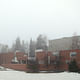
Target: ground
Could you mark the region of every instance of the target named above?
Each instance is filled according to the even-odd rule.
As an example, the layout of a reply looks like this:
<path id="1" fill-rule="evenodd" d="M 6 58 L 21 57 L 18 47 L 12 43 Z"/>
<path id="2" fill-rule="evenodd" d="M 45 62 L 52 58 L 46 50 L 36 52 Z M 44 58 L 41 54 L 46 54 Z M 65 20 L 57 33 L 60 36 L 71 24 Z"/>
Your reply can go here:
<path id="1" fill-rule="evenodd" d="M 16 71 L 8 69 L 4 69 L 0 71 L 0 80 L 80 80 L 80 74 L 76 73 L 70 73 L 66 72 L 58 73 L 36 73 L 38 74 L 34 73 L 28 73 L 20 71 Z"/>
<path id="2" fill-rule="evenodd" d="M 18 71 L 13 71 L 9 70 L 11 71 L 0 71 L 0 80 L 80 80 L 80 74 L 74 73 L 69 73 L 65 72 L 61 73 L 46 73 L 32 74 Z"/>

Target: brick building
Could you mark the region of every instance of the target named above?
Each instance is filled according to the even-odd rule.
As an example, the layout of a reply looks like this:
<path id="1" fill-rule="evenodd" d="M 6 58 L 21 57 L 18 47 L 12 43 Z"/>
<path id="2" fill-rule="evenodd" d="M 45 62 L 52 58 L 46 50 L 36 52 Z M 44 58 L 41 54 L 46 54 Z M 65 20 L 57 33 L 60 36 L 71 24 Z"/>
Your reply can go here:
<path id="1" fill-rule="evenodd" d="M 16 63 L 14 59 L 16 58 L 14 57 L 16 57 L 18 65 L 19 64 L 26 64 L 27 62 L 27 55 L 23 54 L 25 53 L 20 52 L 16 52 L 16 54 L 14 53 L 8 53 L 0 54 L 0 64 L 12 64 L 13 62 L 13 60 L 16 65 Z"/>
<path id="2" fill-rule="evenodd" d="M 39 66 L 39 70 L 44 71 L 46 70 L 51 71 L 56 71 L 54 70 L 59 71 L 68 71 L 68 64 L 71 60 L 75 59 L 77 62 L 78 67 L 80 68 L 80 49 L 75 49 L 77 50 L 64 50 L 57 52 L 49 52 L 51 51 L 45 52 L 47 51 L 42 51 L 36 52 L 36 59 L 38 62 Z M 20 70 L 24 71 L 28 70 L 27 67 L 27 62 L 28 58 L 26 54 L 25 56 L 25 53 L 17 52 L 15 53 L 10 53 L 0 54 L 0 65 L 6 67 L 17 70 Z"/>
<path id="3" fill-rule="evenodd" d="M 40 52 L 36 53 L 36 56 L 39 63 L 39 65 L 44 65 L 43 67 L 43 68 L 47 68 L 48 70 L 53 70 L 64 71 L 68 71 L 68 65 L 70 62 L 71 61 L 74 59 L 75 59 L 79 68 L 80 68 L 80 49 L 75 49 L 77 50 L 64 50 L 57 52 L 46 52 L 48 53 L 44 52 Z M 47 61 L 47 67 L 45 66 L 46 65 L 46 61 Z M 47 59 L 48 60 L 46 60 L 46 59 Z"/>

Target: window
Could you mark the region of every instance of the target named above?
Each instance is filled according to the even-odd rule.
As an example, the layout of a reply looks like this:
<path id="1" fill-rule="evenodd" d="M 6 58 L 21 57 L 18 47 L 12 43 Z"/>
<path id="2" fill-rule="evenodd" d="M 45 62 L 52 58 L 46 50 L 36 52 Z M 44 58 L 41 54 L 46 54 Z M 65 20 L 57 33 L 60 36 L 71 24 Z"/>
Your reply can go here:
<path id="1" fill-rule="evenodd" d="M 59 56 L 59 52 L 53 52 L 53 56 Z"/>
<path id="2" fill-rule="evenodd" d="M 70 57 L 72 57 L 76 56 L 77 53 L 75 52 L 70 52 Z"/>

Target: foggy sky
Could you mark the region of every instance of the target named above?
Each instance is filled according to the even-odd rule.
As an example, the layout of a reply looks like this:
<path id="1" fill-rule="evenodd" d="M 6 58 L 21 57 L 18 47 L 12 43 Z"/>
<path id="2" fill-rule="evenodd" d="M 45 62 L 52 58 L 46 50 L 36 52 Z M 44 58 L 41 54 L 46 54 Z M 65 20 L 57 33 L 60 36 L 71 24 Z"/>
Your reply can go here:
<path id="1" fill-rule="evenodd" d="M 28 40 L 32 37 L 33 39 L 37 39 L 36 38 L 40 33 L 48 36 L 49 39 L 53 39 L 57 38 L 64 37 L 72 36 L 74 32 L 77 32 L 78 35 L 80 35 L 80 0 L 0 0 L 0 43 L 7 44 L 11 45 L 13 43 L 17 36 L 18 36 L 22 39 L 24 40 Z"/>

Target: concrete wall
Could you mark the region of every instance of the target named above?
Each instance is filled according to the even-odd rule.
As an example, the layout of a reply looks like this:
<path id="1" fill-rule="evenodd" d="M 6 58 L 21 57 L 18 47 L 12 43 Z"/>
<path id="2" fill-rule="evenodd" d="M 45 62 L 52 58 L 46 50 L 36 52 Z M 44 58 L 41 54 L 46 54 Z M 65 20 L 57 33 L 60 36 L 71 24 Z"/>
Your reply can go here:
<path id="1" fill-rule="evenodd" d="M 71 50 L 72 49 L 73 37 L 66 37 L 62 38 L 53 40 L 49 40 L 49 46 L 48 50 L 50 51 L 54 51 L 67 50 Z M 80 44 L 80 36 L 77 36 L 77 38 L 79 41 L 79 46 Z"/>

